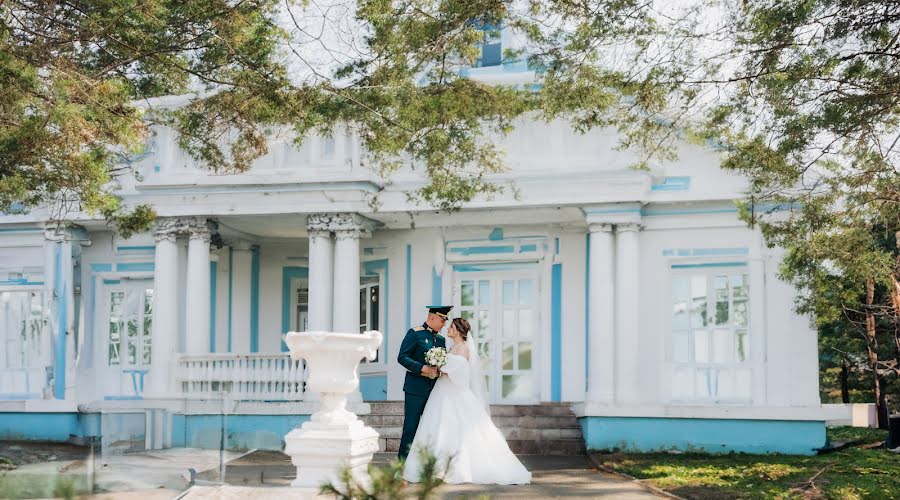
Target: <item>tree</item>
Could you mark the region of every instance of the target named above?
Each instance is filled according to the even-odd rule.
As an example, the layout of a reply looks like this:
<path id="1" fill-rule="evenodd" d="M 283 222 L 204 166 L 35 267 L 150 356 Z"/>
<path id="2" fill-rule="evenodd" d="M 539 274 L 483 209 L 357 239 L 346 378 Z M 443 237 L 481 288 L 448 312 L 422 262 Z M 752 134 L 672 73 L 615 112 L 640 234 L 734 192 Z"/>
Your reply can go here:
<path id="1" fill-rule="evenodd" d="M 729 144 L 723 166 L 746 174 L 751 185 L 744 215 L 749 222 L 759 222 L 768 243 L 787 249 L 781 273 L 801 291 L 798 310 L 815 314 L 821 326 L 840 320 L 863 328 L 848 328 L 866 340 L 867 363 L 872 375 L 875 400 L 879 404 L 880 374 L 900 375 L 896 361 L 900 356 L 900 283 L 900 257 L 896 237 L 900 228 L 900 59 L 900 5 L 895 2 L 867 2 L 832 0 L 810 0 L 802 2 L 747 2 L 732 11 L 733 43 L 742 60 L 738 70 L 728 78 L 712 77 L 715 84 L 735 86 L 736 90 L 710 113 L 706 131 Z M 891 338 L 892 364 L 879 359 L 879 337 Z M 778 215 L 754 213 L 754 204 L 771 203 L 783 209 Z"/>
<path id="2" fill-rule="evenodd" d="M 741 216 L 762 229 L 767 243 L 787 249 L 781 273 L 799 289 L 798 311 L 815 314 L 821 325 L 864 318 L 869 366 L 897 377 L 897 369 L 884 364 L 877 353 L 887 345 L 900 354 L 900 258 L 896 244 L 900 221 L 900 3 L 884 0 L 697 0 L 693 3 L 632 0 L 407 0 L 334 1 L 323 5 L 274 0 L 74 0 L 53 2 L 5 0 L 0 5 L 0 210 L 7 211 L 54 203 L 60 216 L 73 208 L 102 213 L 126 231 L 144 228 L 154 217 L 151 207 L 125 207 L 115 195 L 115 178 L 129 172 L 127 157 L 140 149 L 150 124 L 161 123 L 177 129 L 182 147 L 213 171 L 242 171 L 267 150 L 267 129 L 289 129 L 299 141 L 309 131 L 328 132 L 338 122 L 356 131 L 375 167 L 387 177 L 403 162 L 425 172 L 430 182 L 412 195 L 446 210 L 501 189 L 490 176 L 504 168 L 502 153 L 492 139 L 507 132 L 516 117 L 567 118 L 578 130 L 614 126 L 621 135 L 620 147 L 641 150 L 640 169 L 674 158 L 677 141 L 684 138 L 716 145 L 723 153 L 722 167 L 744 174 L 750 183 Z M 521 50 L 504 52 L 504 61 L 526 61 L 537 73 L 533 87 L 485 85 L 459 71 L 477 60 L 484 35 L 502 26 L 522 39 Z M 190 95 L 189 103 L 177 110 L 140 112 L 139 101 L 166 94 Z"/>
<path id="3" fill-rule="evenodd" d="M 0 1 L 0 210 L 9 213 L 49 205 L 59 219 L 76 209 L 104 215 L 128 233 L 146 227 L 155 215 L 150 207 L 127 207 L 116 195 L 116 179 L 132 173 L 128 157 L 141 150 L 153 123 L 176 128 L 181 146 L 214 172 L 241 172 L 267 151 L 267 130 L 288 128 L 299 142 L 308 131 L 329 132 L 337 122 L 356 130 L 375 168 L 388 177 L 404 160 L 425 172 L 430 182 L 413 195 L 428 203 L 451 209 L 474 197 L 503 189 L 489 180 L 490 174 L 504 169 L 501 150 L 489 139 L 508 132 L 514 118 L 537 109 L 552 117 L 584 101 L 583 127 L 599 124 L 598 111 L 615 108 L 615 93 L 639 95 L 638 89 L 615 72 L 578 71 L 560 50 L 587 43 L 587 39 L 569 39 L 562 28 L 538 29 L 552 18 L 573 19 L 602 12 L 589 23 L 611 43 L 624 43 L 649 32 L 649 17 L 635 14 L 641 4 L 631 1 L 601 1 L 587 9 L 567 1 L 513 8 L 513 4 L 498 0 L 414 0 L 400 3 L 387 0 L 336 1 L 326 5 L 274 0 L 73 0 L 55 1 Z M 547 64 L 547 94 L 554 97 L 545 101 L 532 89 L 483 84 L 460 75 L 460 69 L 477 61 L 485 32 L 500 26 L 514 27 L 547 51 L 533 56 L 534 64 Z M 188 104 L 173 111 L 148 108 L 146 98 L 172 94 L 191 95 Z M 525 56 L 507 52 L 507 60 Z"/>

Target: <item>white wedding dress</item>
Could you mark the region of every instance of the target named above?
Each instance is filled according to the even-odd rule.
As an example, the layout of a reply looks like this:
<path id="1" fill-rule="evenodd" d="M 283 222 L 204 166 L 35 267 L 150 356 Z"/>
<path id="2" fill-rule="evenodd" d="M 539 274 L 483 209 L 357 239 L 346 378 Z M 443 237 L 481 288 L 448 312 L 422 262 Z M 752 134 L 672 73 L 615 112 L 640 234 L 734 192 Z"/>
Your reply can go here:
<path id="1" fill-rule="evenodd" d="M 441 369 L 442 375 L 437 381 L 430 395 L 422 416 L 403 471 L 403 478 L 411 482 L 419 481 L 422 461 L 421 452 L 424 448 L 438 458 L 438 472 L 446 483 L 509 484 L 528 484 L 532 475 L 513 454 L 502 434 L 491 420 L 482 391 L 476 394 L 477 385 L 482 379 L 479 367 L 470 365 L 466 345 L 462 344 L 448 352 L 446 363 Z"/>

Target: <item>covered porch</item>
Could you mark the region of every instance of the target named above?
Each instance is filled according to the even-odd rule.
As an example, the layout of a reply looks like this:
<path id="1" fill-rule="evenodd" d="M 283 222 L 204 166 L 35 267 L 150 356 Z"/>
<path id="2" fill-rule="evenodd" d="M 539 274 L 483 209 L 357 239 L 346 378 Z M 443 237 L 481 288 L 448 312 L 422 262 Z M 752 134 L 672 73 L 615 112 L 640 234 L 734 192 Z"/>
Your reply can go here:
<path id="1" fill-rule="evenodd" d="M 111 235 L 115 264 L 88 263 L 94 298 L 91 345 L 84 347 L 95 355 L 82 374 L 95 381 L 104 380 L 91 395 L 79 390 L 80 396 L 95 400 L 123 399 L 216 398 L 228 393 L 232 399 L 248 401 L 300 401 L 309 398 L 304 386 L 304 362 L 289 359 L 282 338 L 284 331 L 321 330 L 352 332 L 380 328 L 379 319 L 388 315 L 378 300 L 386 270 L 370 263 L 360 264 L 360 238 L 369 236 L 378 223 L 354 214 L 317 214 L 305 216 L 206 219 L 202 217 L 162 218 L 153 234 L 120 241 Z M 366 379 L 385 375 L 386 368 L 383 357 L 362 370 Z M 386 382 L 364 383 L 367 399 L 385 399 L 385 391 L 376 390 Z M 153 262 L 120 262 L 140 259 L 141 252 Z M 85 261 L 96 257 L 87 251 Z"/>
<path id="2" fill-rule="evenodd" d="M 353 331 L 380 330 L 386 335 L 377 359 L 360 365 L 360 401 L 402 400 L 403 370 L 393 361 L 405 330 L 424 320 L 424 306 L 435 301 L 456 305 L 455 315 L 467 318 L 482 335 L 481 356 L 490 360 L 489 379 L 496 404 L 527 404 L 562 400 L 560 352 L 551 358 L 552 335 L 561 336 L 562 304 L 553 312 L 553 297 L 561 297 L 560 267 L 552 264 L 559 245 L 541 226 L 523 226 L 504 235 L 502 229 L 474 225 L 477 215 L 430 221 L 415 229 L 398 227 L 389 214 L 375 214 L 381 221 L 347 213 L 333 214 L 195 217 L 162 219 L 155 233 L 120 241 L 108 234 L 114 255 L 85 255 L 96 297 L 93 315 L 93 361 L 82 365 L 83 385 L 104 386 L 103 392 L 78 394 L 90 400 L 116 399 L 215 398 L 224 392 L 244 401 L 309 401 L 304 389 L 304 363 L 288 360 L 282 332 L 312 330 Z M 566 248 L 574 254 L 583 248 L 583 233 L 576 228 L 562 238 L 577 244 Z M 120 335 L 132 321 L 137 325 L 137 334 Z M 120 261 L 100 269 L 93 259 Z M 450 222 L 455 227 L 449 234 L 440 225 Z"/>

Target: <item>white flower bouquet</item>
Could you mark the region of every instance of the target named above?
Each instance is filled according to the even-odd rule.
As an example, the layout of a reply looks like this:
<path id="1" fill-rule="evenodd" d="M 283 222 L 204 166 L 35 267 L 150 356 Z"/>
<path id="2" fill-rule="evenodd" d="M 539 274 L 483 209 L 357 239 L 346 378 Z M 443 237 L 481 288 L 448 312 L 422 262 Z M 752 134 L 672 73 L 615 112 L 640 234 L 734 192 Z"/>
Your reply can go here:
<path id="1" fill-rule="evenodd" d="M 445 365 L 447 360 L 447 352 L 445 348 L 441 347 L 433 347 L 426 352 L 425 357 L 426 363 L 431 366 L 439 368 Z"/>

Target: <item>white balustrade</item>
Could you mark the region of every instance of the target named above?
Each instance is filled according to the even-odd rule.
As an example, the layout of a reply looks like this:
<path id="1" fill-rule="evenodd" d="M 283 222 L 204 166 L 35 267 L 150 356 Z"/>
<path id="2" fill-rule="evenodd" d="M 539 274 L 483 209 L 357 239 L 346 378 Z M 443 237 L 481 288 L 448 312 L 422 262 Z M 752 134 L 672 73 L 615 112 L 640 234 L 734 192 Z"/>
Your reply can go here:
<path id="1" fill-rule="evenodd" d="M 291 359 L 288 353 L 270 354 L 223 354 L 181 355 L 178 362 L 178 386 L 181 393 L 188 398 L 200 398 L 217 397 L 224 393 L 228 393 L 232 399 L 244 401 L 291 401 L 302 400 L 304 391 L 303 368 L 303 361 Z"/>

